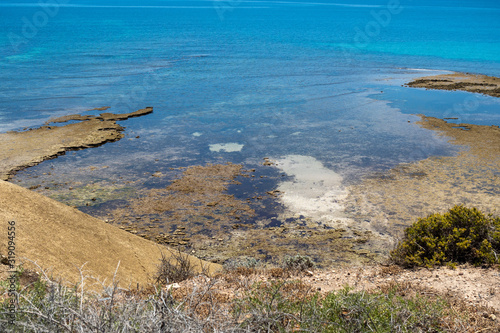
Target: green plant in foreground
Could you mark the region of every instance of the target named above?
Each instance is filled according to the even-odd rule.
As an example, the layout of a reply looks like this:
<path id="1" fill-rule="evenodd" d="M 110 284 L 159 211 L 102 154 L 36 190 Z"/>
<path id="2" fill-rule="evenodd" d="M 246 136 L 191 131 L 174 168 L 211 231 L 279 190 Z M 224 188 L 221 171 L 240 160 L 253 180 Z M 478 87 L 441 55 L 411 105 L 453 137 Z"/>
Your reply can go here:
<path id="1" fill-rule="evenodd" d="M 469 208 L 462 206 L 455 206 L 444 214 L 433 214 L 419 220 L 405 230 L 404 238 L 391 253 L 391 257 L 396 263 L 406 267 L 423 266 L 429 267 L 446 264 L 453 266 L 457 263 L 470 263 L 476 265 L 485 264 L 489 265 L 499 263 L 500 247 L 500 217 L 487 216 L 475 208 Z"/>
<path id="2" fill-rule="evenodd" d="M 309 293 L 298 283 L 271 282 L 267 284 L 261 283 L 254 285 L 246 297 L 240 300 L 235 308 L 235 316 L 244 319 L 240 326 L 251 331 L 266 332 L 288 332 L 292 331 L 319 332 L 435 332 L 444 331 L 444 318 L 449 315 L 449 305 L 442 299 L 431 299 L 417 295 L 410 297 L 403 297 L 396 286 L 389 289 L 387 293 L 377 292 L 354 291 L 348 287 L 338 292 L 331 292 L 323 297 L 316 293 Z"/>
<path id="3" fill-rule="evenodd" d="M 39 281 L 20 289 L 15 321 L 13 325 L 7 322 L 5 302 L 0 302 L 0 332 L 100 332 L 104 333 L 133 332 L 218 332 L 237 333 L 260 332 L 328 332 L 342 333 L 387 332 L 452 332 L 457 333 L 489 331 L 498 331 L 498 325 L 490 321 L 484 322 L 483 311 L 477 311 L 470 306 L 453 304 L 451 299 L 428 295 L 426 291 L 408 283 L 400 285 L 394 284 L 383 286 L 377 292 L 355 291 L 349 288 L 323 295 L 311 290 L 310 286 L 300 281 L 271 280 L 244 287 L 242 297 L 227 302 L 215 287 L 221 280 L 212 277 L 185 294 L 179 301 L 166 290 L 155 290 L 146 294 L 120 290 L 115 286 L 105 286 L 102 293 L 78 291 L 53 281 Z"/>

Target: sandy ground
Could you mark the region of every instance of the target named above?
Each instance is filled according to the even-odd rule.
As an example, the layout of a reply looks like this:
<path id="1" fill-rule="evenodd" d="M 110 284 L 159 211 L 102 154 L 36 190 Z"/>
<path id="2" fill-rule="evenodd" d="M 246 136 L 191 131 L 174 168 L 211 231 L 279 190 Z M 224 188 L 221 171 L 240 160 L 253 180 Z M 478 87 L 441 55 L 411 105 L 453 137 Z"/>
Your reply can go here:
<path id="1" fill-rule="evenodd" d="M 323 166 L 321 162 L 311 156 L 293 155 L 289 155 L 275 161 L 276 167 L 285 172 L 288 176 L 293 177 L 293 180 L 283 182 L 277 187 L 282 194 L 278 197 L 288 210 L 279 217 L 283 220 L 290 217 L 297 217 L 301 215 L 309 217 L 316 221 L 324 223 L 334 227 L 341 227 L 345 226 L 346 217 L 343 211 L 344 207 L 337 202 L 348 195 L 342 185 L 342 176 L 335 172 Z"/>
<path id="2" fill-rule="evenodd" d="M 495 97 L 500 97 L 500 78 L 483 75 L 464 73 L 455 73 L 449 74 L 432 76 L 419 78 L 407 84 L 408 87 L 423 88 L 445 90 L 460 90 L 488 95 Z"/>
<path id="3" fill-rule="evenodd" d="M 302 279 L 323 292 L 338 290 L 348 285 L 357 290 L 369 290 L 376 289 L 387 283 L 396 283 L 401 284 L 409 282 L 416 286 L 432 290 L 439 294 L 446 294 L 463 298 L 470 304 L 488 306 L 500 311 L 500 270 L 493 268 L 484 269 L 467 266 L 461 266 L 455 269 L 445 268 L 405 270 L 395 266 L 382 267 L 378 266 L 348 267 L 312 272 L 311 276 L 307 276 Z"/>

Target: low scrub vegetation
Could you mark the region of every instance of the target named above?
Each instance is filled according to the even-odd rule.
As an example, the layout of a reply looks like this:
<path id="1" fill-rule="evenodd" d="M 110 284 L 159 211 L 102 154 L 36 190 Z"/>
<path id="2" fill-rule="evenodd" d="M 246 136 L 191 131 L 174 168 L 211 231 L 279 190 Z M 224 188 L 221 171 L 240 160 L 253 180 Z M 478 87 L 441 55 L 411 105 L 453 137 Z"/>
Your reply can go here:
<path id="1" fill-rule="evenodd" d="M 294 272 L 301 272 L 312 269 L 315 265 L 312 259 L 308 256 L 298 254 L 294 256 L 286 256 L 283 261 L 282 265 L 283 269 Z"/>
<path id="2" fill-rule="evenodd" d="M 337 332 L 341 333 L 356 332 L 465 332 L 475 326 L 469 316 L 459 314 L 445 298 L 430 298 L 414 292 L 408 297 L 409 292 L 414 289 L 412 285 L 408 284 L 404 286 L 394 285 L 384 286 L 383 291 L 373 292 L 360 291 L 355 292 L 347 286 L 342 290 L 321 295 L 317 293 L 311 293 L 307 286 L 300 282 L 273 281 L 265 284 L 256 284 L 248 291 L 243 299 L 236 301 L 235 314 L 240 320 L 240 327 L 252 332 Z"/>
<path id="3" fill-rule="evenodd" d="M 372 332 L 467 332 L 500 331 L 500 323 L 495 319 L 486 318 L 483 313 L 491 313 L 491 309 L 475 307 L 448 295 L 443 295 L 408 283 L 383 285 L 372 291 L 356 291 L 346 286 L 343 290 L 321 293 L 299 279 L 302 275 L 315 266 L 312 258 L 300 255 L 284 257 L 279 267 L 269 268 L 251 258 L 227 263 L 225 272 L 209 277 L 202 266 L 195 268 L 189 256 L 177 251 L 161 258 L 153 285 L 145 290 L 126 290 L 118 288 L 116 283 L 104 286 L 99 293 L 83 290 L 87 279 L 82 275 L 82 283 L 72 288 L 53 280 L 42 271 L 41 276 L 19 269 L 14 286 L 8 281 L 0 282 L 0 332 L 243 332 L 326 332 L 339 333 Z M 499 262 L 500 242 L 500 219 L 484 215 L 476 209 L 457 206 L 445 214 L 435 214 L 420 220 L 406 230 L 404 239 L 392 253 L 393 259 L 403 266 L 430 266 L 455 263 L 492 264 Z M 11 311 L 12 300 L 15 304 L 15 311 Z"/>
<path id="4" fill-rule="evenodd" d="M 49 279 L 45 276 L 25 286 L 17 285 L 16 304 L 14 323 L 9 323 L 8 299 L 4 298 L 0 306 L 0 332 L 320 332 L 459 332 L 496 331 L 500 328 L 499 324 L 483 317 L 484 309 L 469 306 L 465 303 L 421 289 L 409 283 L 386 285 L 375 291 L 354 291 L 347 286 L 342 290 L 321 294 L 300 280 L 288 280 L 282 277 L 273 278 L 276 269 L 258 269 L 245 268 L 241 271 L 237 269 L 211 277 L 196 276 L 182 283 L 180 287 L 167 289 L 160 285 L 146 290 L 123 290 L 114 285 L 104 287 L 101 293 L 83 292 L 80 287 L 70 288 Z M 239 273 L 266 275 L 266 281 L 245 284 L 245 277 Z"/>
<path id="5" fill-rule="evenodd" d="M 189 278 L 193 277 L 195 274 L 195 268 L 192 262 L 187 254 L 183 253 L 179 250 L 175 251 L 170 251 L 170 255 L 166 255 L 163 251 L 155 278 L 155 282 L 159 285 L 163 285 L 180 282 Z"/>
<path id="6" fill-rule="evenodd" d="M 433 214 L 421 219 L 405 230 L 404 238 L 392 252 L 391 256 L 396 263 L 406 267 L 423 266 L 429 267 L 446 264 L 453 266 L 459 263 L 469 263 L 475 265 L 487 265 L 498 264 L 500 259 L 500 218 L 484 214 L 475 208 L 467 208 L 463 206 L 455 206 L 444 214 Z"/>

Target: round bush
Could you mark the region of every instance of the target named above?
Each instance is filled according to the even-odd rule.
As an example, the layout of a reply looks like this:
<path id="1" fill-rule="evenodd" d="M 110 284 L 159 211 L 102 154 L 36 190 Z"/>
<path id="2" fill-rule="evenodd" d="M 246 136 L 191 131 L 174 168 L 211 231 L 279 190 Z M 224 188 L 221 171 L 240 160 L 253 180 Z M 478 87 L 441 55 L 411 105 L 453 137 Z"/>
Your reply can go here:
<path id="1" fill-rule="evenodd" d="M 391 257 L 396 263 L 406 267 L 423 266 L 431 267 L 437 265 L 454 265 L 458 263 L 470 263 L 476 265 L 499 263 L 500 251 L 500 217 L 487 216 L 475 208 L 469 208 L 462 206 L 455 206 L 444 214 L 433 214 L 419 220 L 405 230 L 404 238 L 391 253 Z"/>

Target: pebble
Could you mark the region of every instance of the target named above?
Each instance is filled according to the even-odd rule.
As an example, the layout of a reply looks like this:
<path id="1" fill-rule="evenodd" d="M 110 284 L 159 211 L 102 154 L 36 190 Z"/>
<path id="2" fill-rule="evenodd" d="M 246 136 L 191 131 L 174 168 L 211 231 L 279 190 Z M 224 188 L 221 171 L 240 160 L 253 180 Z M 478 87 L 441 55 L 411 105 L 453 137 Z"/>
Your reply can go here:
<path id="1" fill-rule="evenodd" d="M 176 289 L 180 288 L 180 285 L 178 283 L 174 283 L 172 284 L 166 285 L 165 289 L 168 290 L 172 289 Z"/>

